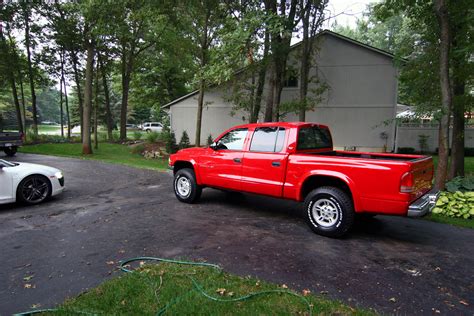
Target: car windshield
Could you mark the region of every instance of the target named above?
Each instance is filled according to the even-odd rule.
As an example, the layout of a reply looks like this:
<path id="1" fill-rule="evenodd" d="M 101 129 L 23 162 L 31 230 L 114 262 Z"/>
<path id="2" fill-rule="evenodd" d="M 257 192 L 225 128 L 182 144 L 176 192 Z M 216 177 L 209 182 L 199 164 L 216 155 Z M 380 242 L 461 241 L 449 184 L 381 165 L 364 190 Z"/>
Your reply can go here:
<path id="1" fill-rule="evenodd" d="M 300 150 L 306 150 L 326 148 L 332 148 L 332 140 L 329 132 L 327 128 L 321 128 L 317 126 L 311 126 L 309 127 L 304 127 L 299 130 L 298 134 L 297 149 Z"/>
<path id="2" fill-rule="evenodd" d="M 7 167 L 12 167 L 16 166 L 16 164 L 9 162 L 5 160 L 0 159 L 0 166 Z"/>

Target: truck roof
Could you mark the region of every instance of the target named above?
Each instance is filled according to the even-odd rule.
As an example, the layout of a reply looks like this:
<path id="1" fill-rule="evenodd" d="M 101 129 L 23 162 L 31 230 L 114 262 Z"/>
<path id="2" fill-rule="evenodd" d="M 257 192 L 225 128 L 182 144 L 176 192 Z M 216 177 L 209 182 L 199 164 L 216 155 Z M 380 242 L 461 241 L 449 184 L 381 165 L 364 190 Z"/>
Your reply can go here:
<path id="1" fill-rule="evenodd" d="M 274 126 L 290 128 L 306 126 L 316 126 L 324 128 L 328 128 L 328 126 L 321 124 L 313 122 L 267 122 L 263 123 L 257 123 L 245 124 L 237 126 L 234 127 L 237 128 L 244 128 L 259 127 L 263 127 L 267 126 L 270 127 Z"/>

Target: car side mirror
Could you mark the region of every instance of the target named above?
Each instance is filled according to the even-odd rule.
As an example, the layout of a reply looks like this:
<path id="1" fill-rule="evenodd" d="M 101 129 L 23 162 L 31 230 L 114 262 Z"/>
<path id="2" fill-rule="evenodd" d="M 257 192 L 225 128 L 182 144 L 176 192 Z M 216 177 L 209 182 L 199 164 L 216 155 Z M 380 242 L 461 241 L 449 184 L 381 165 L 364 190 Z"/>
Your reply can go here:
<path id="1" fill-rule="evenodd" d="M 209 145 L 209 149 L 210 148 L 214 150 L 217 150 L 218 148 L 218 146 L 216 142 L 213 142 L 213 143 Z"/>

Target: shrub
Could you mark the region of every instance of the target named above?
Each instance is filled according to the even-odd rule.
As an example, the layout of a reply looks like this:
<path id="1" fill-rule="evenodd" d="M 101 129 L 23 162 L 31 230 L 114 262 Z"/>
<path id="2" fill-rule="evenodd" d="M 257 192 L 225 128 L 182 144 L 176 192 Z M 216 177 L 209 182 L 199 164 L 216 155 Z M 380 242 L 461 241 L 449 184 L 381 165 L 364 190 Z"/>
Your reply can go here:
<path id="1" fill-rule="evenodd" d="M 469 191 L 474 191 L 474 176 L 469 176 L 471 177 L 456 177 L 454 178 L 450 181 L 446 183 L 446 188 L 448 192 L 454 193 L 458 191 L 464 192 Z"/>
<path id="2" fill-rule="evenodd" d="M 413 154 L 415 153 L 415 149 L 411 147 L 399 147 L 398 149 L 398 153 L 401 154 Z"/>
<path id="3" fill-rule="evenodd" d="M 213 142 L 213 138 L 211 134 L 210 133 L 207 139 L 207 145 L 210 146 Z"/>
<path id="4" fill-rule="evenodd" d="M 145 150 L 145 146 L 142 144 L 138 144 L 140 145 L 134 146 L 132 147 L 131 152 L 134 154 L 140 154 Z"/>
<path id="5" fill-rule="evenodd" d="M 178 149 L 178 145 L 176 144 L 176 140 L 174 132 L 170 131 L 167 135 L 165 143 L 166 147 L 166 151 L 170 154 L 176 153 Z"/>
<path id="6" fill-rule="evenodd" d="M 147 142 L 152 143 L 158 142 L 156 141 L 158 140 L 160 136 L 158 132 L 153 131 L 149 133 L 147 133 L 146 138 Z"/>
<path id="7" fill-rule="evenodd" d="M 139 131 L 134 131 L 133 134 L 133 139 L 136 140 L 136 141 L 141 139 L 142 135 L 143 134 Z"/>
<path id="8" fill-rule="evenodd" d="M 189 148 L 191 145 L 190 146 L 190 141 L 188 135 L 186 131 L 183 131 L 179 145 L 178 144 L 179 149 Z"/>
<path id="9" fill-rule="evenodd" d="M 442 192 L 436 204 L 436 207 L 431 211 L 435 214 L 441 214 L 450 217 L 454 217 L 468 219 L 474 216 L 474 192 L 467 192 L 463 193 L 460 191 L 456 191 L 455 193 L 447 192 Z"/>

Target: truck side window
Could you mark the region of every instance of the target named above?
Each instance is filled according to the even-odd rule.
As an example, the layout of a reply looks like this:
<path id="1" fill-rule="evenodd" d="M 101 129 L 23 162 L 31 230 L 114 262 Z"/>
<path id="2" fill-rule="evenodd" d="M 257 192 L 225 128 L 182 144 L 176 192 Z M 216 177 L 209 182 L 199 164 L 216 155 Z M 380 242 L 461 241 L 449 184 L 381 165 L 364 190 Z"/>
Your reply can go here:
<path id="1" fill-rule="evenodd" d="M 250 151 L 257 152 L 279 152 L 282 150 L 285 136 L 285 129 L 276 127 L 259 127 L 254 131 L 250 148 Z"/>
<path id="2" fill-rule="evenodd" d="M 240 151 L 243 150 L 244 143 L 247 133 L 248 129 L 246 128 L 238 128 L 240 129 L 235 129 L 229 132 L 219 139 L 218 144 L 218 149 L 224 149 Z"/>

